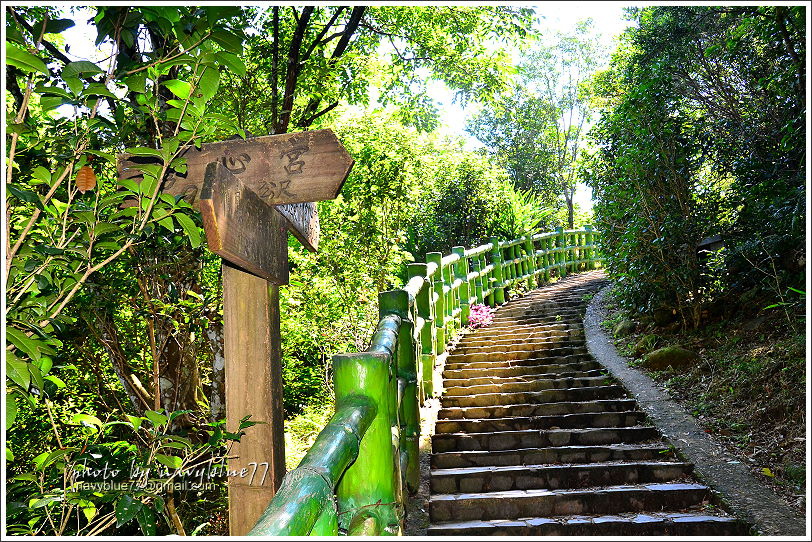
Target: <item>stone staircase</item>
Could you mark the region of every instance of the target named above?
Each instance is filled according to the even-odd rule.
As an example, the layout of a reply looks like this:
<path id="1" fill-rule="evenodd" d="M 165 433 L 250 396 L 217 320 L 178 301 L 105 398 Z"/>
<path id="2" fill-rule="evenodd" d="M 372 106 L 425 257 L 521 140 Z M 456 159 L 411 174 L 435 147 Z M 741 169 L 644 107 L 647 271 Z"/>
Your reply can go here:
<path id="1" fill-rule="evenodd" d="M 429 535 L 605 535 L 680 535 L 715 536 L 748 534 L 748 527 L 714 505 L 710 489 L 692 477 L 692 465 L 681 461 L 633 400 L 586 351 L 581 319 L 587 302 L 583 297 L 606 284 L 600 270 L 569 276 L 500 307 L 491 326 L 465 335 L 445 361 L 444 392 L 432 442 L 430 517 Z"/>

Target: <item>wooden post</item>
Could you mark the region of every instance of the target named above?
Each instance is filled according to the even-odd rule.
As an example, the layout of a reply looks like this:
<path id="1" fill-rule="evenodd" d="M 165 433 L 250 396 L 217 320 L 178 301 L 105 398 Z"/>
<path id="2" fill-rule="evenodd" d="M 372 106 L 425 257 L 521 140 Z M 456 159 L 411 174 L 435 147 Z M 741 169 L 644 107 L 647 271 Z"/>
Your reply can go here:
<path id="1" fill-rule="evenodd" d="M 585 239 L 585 243 L 587 247 L 585 251 L 586 259 L 588 259 L 587 269 L 591 270 L 595 268 L 593 245 L 593 240 L 592 225 L 585 225 L 584 228 L 586 230 Z"/>
<path id="2" fill-rule="evenodd" d="M 230 535 L 243 536 L 252 529 L 279 487 L 285 472 L 280 333 L 279 288 L 264 279 L 245 272 L 224 260 L 223 266 L 224 324 L 224 344 L 226 383 L 226 416 L 229 421 L 228 430 L 235 431 L 240 420 L 250 413 L 252 421 L 265 422 L 251 427 L 232 451 L 236 458 L 229 461 L 228 467 L 232 472 L 246 468 L 246 477 L 235 476 L 229 477 L 229 500 L 234 505 L 229 506 Z"/>

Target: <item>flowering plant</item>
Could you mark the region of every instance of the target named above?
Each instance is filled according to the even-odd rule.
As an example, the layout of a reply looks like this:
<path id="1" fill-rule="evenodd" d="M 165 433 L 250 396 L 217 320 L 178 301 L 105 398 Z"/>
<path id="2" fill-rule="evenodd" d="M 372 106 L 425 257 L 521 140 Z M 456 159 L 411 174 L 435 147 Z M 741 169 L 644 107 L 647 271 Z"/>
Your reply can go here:
<path id="1" fill-rule="evenodd" d="M 479 328 L 489 326 L 492 322 L 494 309 L 483 304 L 475 304 L 470 306 L 469 322 L 470 328 Z"/>

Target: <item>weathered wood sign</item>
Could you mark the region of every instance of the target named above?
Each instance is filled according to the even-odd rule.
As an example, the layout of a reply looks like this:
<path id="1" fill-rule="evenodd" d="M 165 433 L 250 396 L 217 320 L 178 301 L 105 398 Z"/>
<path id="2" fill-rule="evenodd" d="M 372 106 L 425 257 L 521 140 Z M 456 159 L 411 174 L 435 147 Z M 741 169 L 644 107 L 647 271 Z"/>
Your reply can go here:
<path id="1" fill-rule="evenodd" d="M 291 232 L 312 252 L 317 248 L 319 228 L 314 206 L 311 202 L 333 199 L 337 196 L 354 162 L 330 128 L 297 133 L 256 137 L 203 144 L 200 149 L 189 147 L 180 155 L 186 159 L 187 170 L 185 174 L 169 172 L 162 188 L 164 193 L 182 197 L 194 207 L 198 209 L 205 167 L 214 160 L 220 163 L 269 205 L 287 205 L 279 211 L 288 219 Z M 139 165 L 156 163 L 156 158 L 119 154 L 118 178 L 138 180 L 143 176 Z"/>
<path id="2" fill-rule="evenodd" d="M 320 233 L 320 226 L 316 206 L 314 202 L 307 202 L 305 203 L 279 205 L 275 206 L 276 210 L 288 221 L 288 229 L 305 247 L 312 252 L 317 252 Z"/>
<path id="3" fill-rule="evenodd" d="M 288 284 L 288 274 L 286 220 L 274 207 L 268 205 L 239 179 L 232 174 L 220 162 L 211 162 L 206 168 L 199 202 L 209 249 L 235 265 L 275 284 Z"/>
<path id="4" fill-rule="evenodd" d="M 267 203 L 272 205 L 319 201 L 333 199 L 337 196 L 353 165 L 352 159 L 330 129 L 230 140 L 203 144 L 200 149 L 190 145 L 179 155 L 186 159 L 187 170 L 185 174 L 169 172 L 162 188 L 164 193 L 183 197 L 197 209 L 205 168 L 209 162 L 217 161 L 255 192 Z M 143 173 L 137 168 L 139 164 L 156 163 L 154 158 L 120 154 L 119 177 L 139 179 Z"/>
<path id="5" fill-rule="evenodd" d="M 330 129 L 203 144 L 200 149 L 189 147 L 182 152 L 188 166 L 186 173 L 170 172 L 164 182 L 163 193 L 182 197 L 202 213 L 209 249 L 223 257 L 223 298 L 226 399 L 226 416 L 232 432 L 239 420 L 248 415 L 259 423 L 240 439 L 228 464 L 231 472 L 254 472 L 261 468 L 262 475 L 229 478 L 229 522 L 231 535 L 242 536 L 252 528 L 279 486 L 285 473 L 282 393 L 279 285 L 288 282 L 287 227 L 310 251 L 317 251 L 319 236 L 319 224 L 315 201 L 336 198 L 354 162 Z M 119 154 L 118 178 L 138 181 L 144 176 L 138 165 L 157 163 L 155 158 Z"/>

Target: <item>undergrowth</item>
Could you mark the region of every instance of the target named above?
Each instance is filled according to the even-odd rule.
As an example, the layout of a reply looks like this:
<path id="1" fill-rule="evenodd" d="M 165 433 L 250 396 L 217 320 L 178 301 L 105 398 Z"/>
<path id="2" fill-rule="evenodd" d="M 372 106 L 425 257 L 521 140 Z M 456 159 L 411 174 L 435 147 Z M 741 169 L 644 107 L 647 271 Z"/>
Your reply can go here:
<path id="1" fill-rule="evenodd" d="M 699 362 L 681 370 L 672 368 L 650 373 L 657 382 L 665 386 L 697 419 L 705 431 L 713 435 L 760 479 L 767 483 L 791 505 L 801 512 L 805 506 L 806 456 L 806 368 L 805 333 L 805 317 L 801 303 L 791 307 L 770 305 L 769 299 L 757 299 L 747 308 L 740 309 L 725 319 L 708 320 L 697 330 L 685 330 L 677 324 L 658 326 L 639 318 L 636 332 L 615 341 L 619 352 L 630 359 L 630 365 L 643 367 L 646 353 L 661 347 L 678 345 L 699 354 Z M 606 328 L 612 326 L 626 316 L 613 307 L 610 299 L 606 306 L 611 310 Z M 642 352 L 636 347 L 643 336 L 656 335 L 656 345 Z"/>

